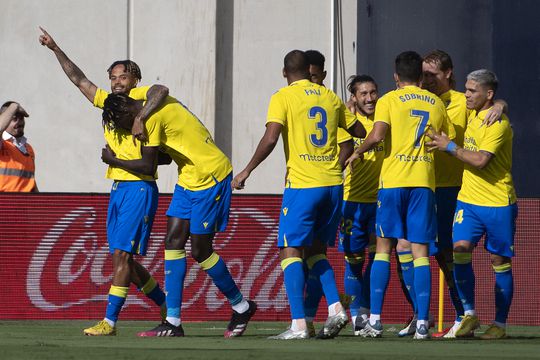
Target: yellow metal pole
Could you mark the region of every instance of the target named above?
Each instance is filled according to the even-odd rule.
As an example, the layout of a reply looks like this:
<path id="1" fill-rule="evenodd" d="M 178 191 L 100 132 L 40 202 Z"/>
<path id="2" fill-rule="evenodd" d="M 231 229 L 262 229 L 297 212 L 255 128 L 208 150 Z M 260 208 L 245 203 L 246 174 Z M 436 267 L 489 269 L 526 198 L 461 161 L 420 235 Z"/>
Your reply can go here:
<path id="1" fill-rule="evenodd" d="M 442 270 L 439 270 L 439 294 L 438 315 L 438 332 L 441 332 L 443 330 L 444 314 L 444 301 L 445 287 L 446 287 L 444 274 Z"/>

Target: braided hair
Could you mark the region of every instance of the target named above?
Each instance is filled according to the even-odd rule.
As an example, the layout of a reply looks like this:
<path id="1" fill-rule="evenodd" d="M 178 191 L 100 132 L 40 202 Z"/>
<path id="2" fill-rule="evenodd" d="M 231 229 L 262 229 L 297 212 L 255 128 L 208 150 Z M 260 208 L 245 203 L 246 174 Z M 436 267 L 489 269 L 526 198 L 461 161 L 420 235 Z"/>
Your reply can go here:
<path id="1" fill-rule="evenodd" d="M 102 117 L 102 121 L 103 127 L 109 130 L 113 130 L 118 128 L 122 128 L 120 124 L 121 120 L 127 117 L 132 116 L 131 110 L 133 103 L 136 101 L 132 99 L 126 94 L 122 93 L 113 93 L 108 95 L 104 102 Z"/>
<path id="2" fill-rule="evenodd" d="M 125 72 L 132 74 L 132 75 L 140 81 L 142 78 L 141 71 L 139 67 L 134 61 L 128 60 L 118 60 L 113 63 L 107 70 L 110 78 L 112 70 L 115 66 L 119 65 L 123 65 L 124 67 Z"/>

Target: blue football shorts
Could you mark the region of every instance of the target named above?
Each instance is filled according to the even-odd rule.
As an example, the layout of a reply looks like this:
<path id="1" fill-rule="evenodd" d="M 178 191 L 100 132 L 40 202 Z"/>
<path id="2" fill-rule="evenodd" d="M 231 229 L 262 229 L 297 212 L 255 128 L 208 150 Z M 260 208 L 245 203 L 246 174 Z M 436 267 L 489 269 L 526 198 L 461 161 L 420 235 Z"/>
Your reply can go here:
<path id="1" fill-rule="evenodd" d="M 430 251 L 430 255 L 436 255 L 441 249 L 453 249 L 453 244 L 452 238 L 453 230 L 453 221 L 456 207 L 458 192 L 459 194 L 460 187 L 440 187 L 435 190 L 437 223 L 437 240 Z"/>
<path id="2" fill-rule="evenodd" d="M 516 221 L 518 210 L 517 204 L 499 207 L 480 206 L 458 201 L 454 218 L 453 231 L 453 235 L 454 243 L 461 240 L 465 240 L 477 244 L 485 233 L 486 236 L 484 246 L 487 251 L 493 254 L 508 257 L 514 256 L 514 236 L 516 228 Z"/>
<path id="3" fill-rule="evenodd" d="M 186 189 L 177 184 L 170 204 L 166 214 L 168 216 L 188 220 L 190 221 L 190 233 L 195 234 L 210 234 L 224 231 L 228 223 L 232 192 L 231 188 L 232 172 L 226 178 L 207 189 L 195 191 Z"/>
<path id="4" fill-rule="evenodd" d="M 158 203 L 158 189 L 155 181 L 115 181 L 112 186 L 107 217 L 107 235 L 110 253 L 117 249 L 133 254 L 146 255 L 147 244 L 151 231 Z"/>
<path id="5" fill-rule="evenodd" d="M 410 187 L 408 188 L 399 188 L 379 189 L 376 216 L 376 232 L 378 237 L 395 238 L 403 238 L 413 243 L 426 244 L 435 242 L 437 229 L 435 206 L 435 197 L 434 193 L 430 188 L 420 187 Z"/>
<path id="6" fill-rule="evenodd" d="M 375 233 L 375 226 L 377 203 L 362 203 L 350 201 L 344 201 L 342 208 L 342 220 L 339 233 L 339 251 L 347 253 L 358 253 L 363 252 L 368 245 L 369 241 L 369 235 Z"/>
<path id="7" fill-rule="evenodd" d="M 278 235 L 278 247 L 296 247 L 311 246 L 315 238 L 327 244 L 331 241 L 335 241 L 337 234 L 337 230 L 341 216 L 341 206 L 343 195 L 343 189 L 342 185 L 298 189 L 294 188 L 286 188 L 283 195 L 282 204 L 280 215 Z"/>

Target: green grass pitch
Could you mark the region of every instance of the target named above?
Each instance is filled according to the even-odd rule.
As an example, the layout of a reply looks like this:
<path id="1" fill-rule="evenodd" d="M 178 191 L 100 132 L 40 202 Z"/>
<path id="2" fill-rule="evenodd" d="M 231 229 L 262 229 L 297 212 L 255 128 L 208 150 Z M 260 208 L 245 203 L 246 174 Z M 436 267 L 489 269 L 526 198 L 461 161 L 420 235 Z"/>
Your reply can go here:
<path id="1" fill-rule="evenodd" d="M 183 338 L 136 338 L 136 333 L 154 326 L 154 323 L 139 321 L 121 321 L 118 325 L 118 335 L 114 337 L 85 337 L 82 332 L 83 328 L 95 324 L 91 321 L 0 321 L 0 359 L 96 359 L 128 359 L 132 360 L 145 359 L 218 359 L 222 360 L 251 359 L 271 359 L 275 360 L 292 359 L 326 359 L 368 359 L 372 360 L 389 359 L 540 359 L 540 327 L 510 327 L 508 339 L 493 341 L 471 340 L 438 340 L 414 341 L 410 338 L 400 338 L 396 336 L 397 326 L 386 326 L 383 339 L 365 339 L 353 336 L 350 327 L 343 330 L 340 336 L 332 340 L 277 341 L 265 339 L 286 329 L 288 323 L 264 322 L 252 322 L 243 337 L 232 339 L 223 339 L 226 322 L 185 323 L 184 328 L 187 336 Z"/>

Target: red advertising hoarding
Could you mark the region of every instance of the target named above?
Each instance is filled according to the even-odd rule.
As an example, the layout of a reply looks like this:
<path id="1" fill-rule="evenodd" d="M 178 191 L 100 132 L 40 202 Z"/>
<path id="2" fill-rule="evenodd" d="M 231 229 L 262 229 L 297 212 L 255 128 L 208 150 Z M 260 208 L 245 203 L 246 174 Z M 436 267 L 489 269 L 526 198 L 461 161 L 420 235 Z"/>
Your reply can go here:
<path id="1" fill-rule="evenodd" d="M 112 273 L 111 259 L 108 250 L 105 225 L 108 199 L 107 194 L 1 194 L 0 200 L 0 280 L 3 289 L 0 303 L 1 319 L 98 319 L 103 317 Z M 224 259 L 245 296 L 257 302 L 259 310 L 254 320 L 289 320 L 289 313 L 276 244 L 277 227 L 281 196 L 259 195 L 233 196 L 230 222 L 226 232 L 217 235 L 214 248 Z M 520 212 L 516 237 L 516 256 L 513 268 L 515 279 L 515 296 L 509 322 L 516 324 L 540 325 L 539 298 L 538 235 L 540 231 L 540 201 L 536 199 L 524 199 L 519 202 Z M 230 315 L 230 306 L 194 260 L 189 258 L 181 317 L 185 321 L 226 320 Z M 162 285 L 163 279 L 163 241 L 166 230 L 166 211 L 171 195 L 162 195 L 149 244 L 147 256 L 137 258 Z M 493 277 L 488 255 L 481 249 L 476 250 L 474 263 L 477 276 L 477 306 L 482 320 L 489 322 L 494 315 L 493 289 Z M 411 314 L 395 275 L 391 279 L 382 315 L 386 323 L 402 322 Z M 132 286 L 120 319 L 159 320 L 159 311 L 142 293 Z M 329 256 L 341 289 L 343 276 L 343 256 L 330 248 Z M 433 261 L 432 312 L 437 315 L 438 271 Z M 454 317 L 447 297 L 445 303 L 445 319 L 450 322 Z M 317 318 L 322 321 L 326 315 L 324 298 Z"/>

